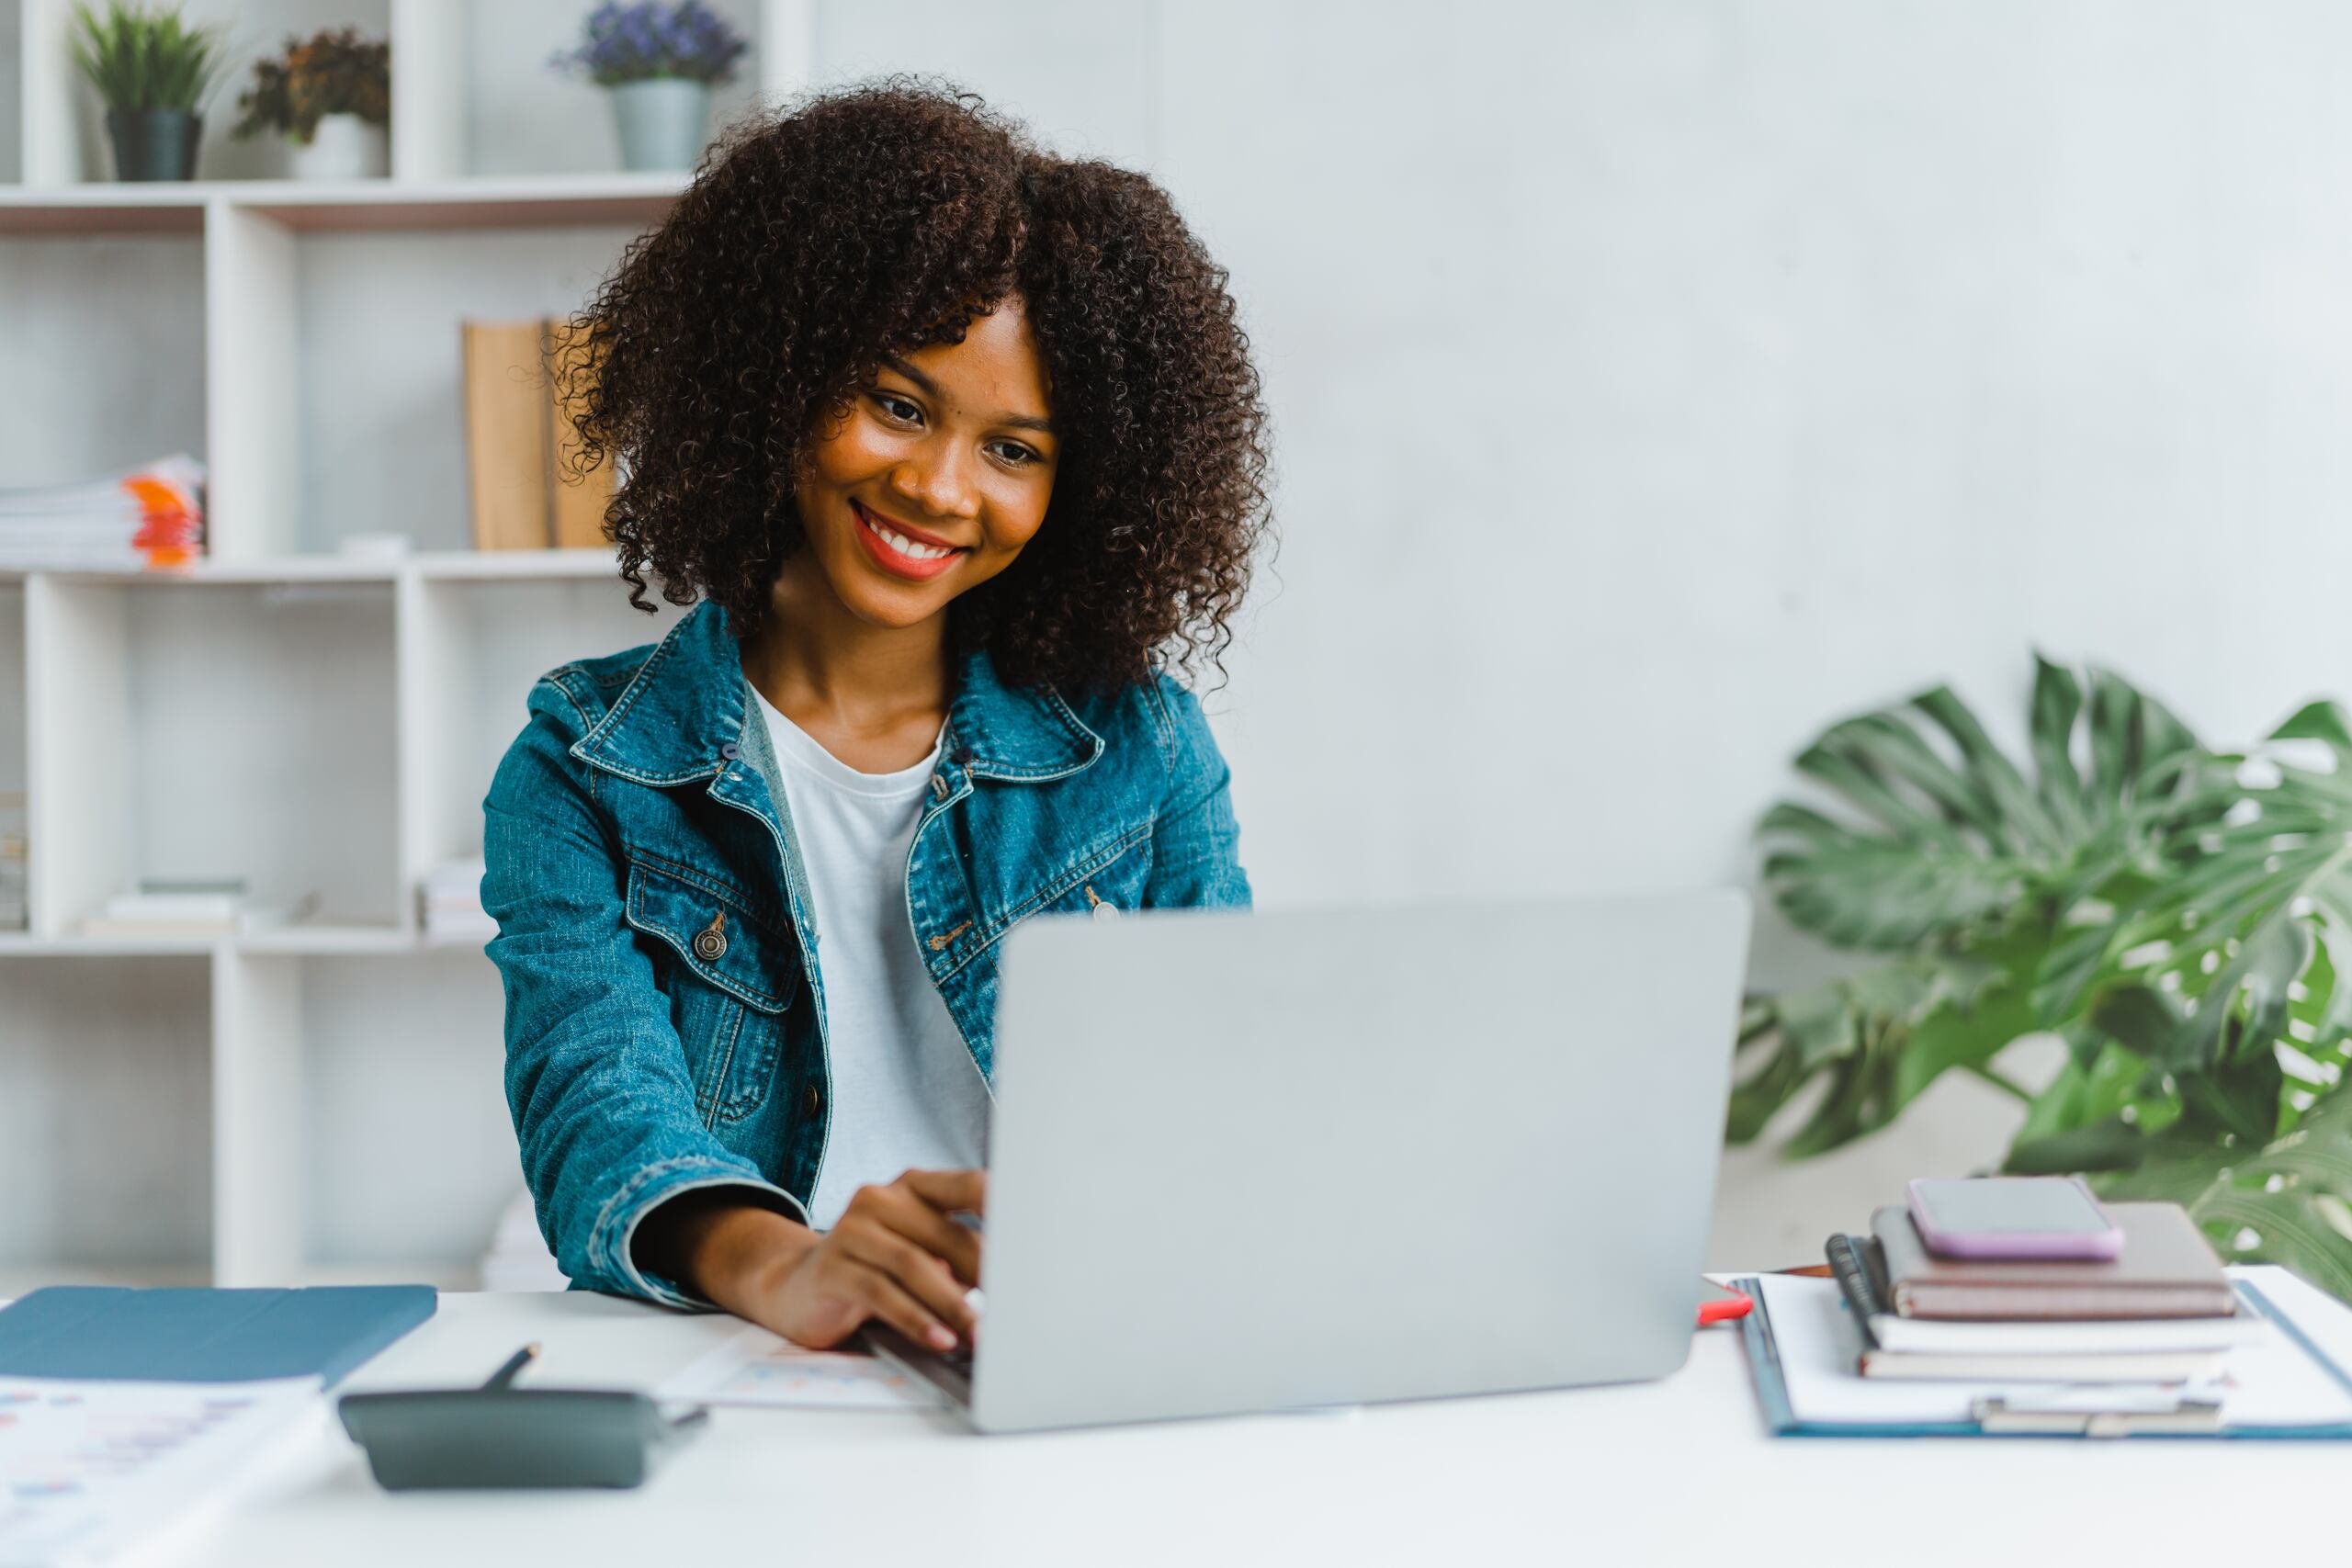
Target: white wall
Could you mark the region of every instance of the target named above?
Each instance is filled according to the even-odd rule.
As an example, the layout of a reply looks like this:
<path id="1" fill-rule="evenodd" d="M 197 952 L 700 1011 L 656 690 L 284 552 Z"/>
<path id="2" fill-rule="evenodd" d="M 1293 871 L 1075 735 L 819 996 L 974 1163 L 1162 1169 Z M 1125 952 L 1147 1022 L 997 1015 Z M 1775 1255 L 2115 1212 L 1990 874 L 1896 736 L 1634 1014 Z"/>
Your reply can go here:
<path id="1" fill-rule="evenodd" d="M 1785 758 L 1834 716 L 1949 677 L 2013 733 L 2032 648 L 2113 663 L 2218 739 L 2245 739 L 2316 692 L 2352 693 L 2352 198 L 2351 9 L 2323 0 L 2238 4 L 1773 0 L 1640 5 L 1269 6 L 1232 2 L 1162 8 L 1157 169 L 1229 268 L 1256 333 L 1278 423 L 1283 552 L 1221 700 L 1249 861 L 1266 903 L 1691 885 L 1749 875 L 1748 825 L 1786 781 Z M 1718 1256 L 1769 1263 L 1888 1197 L 1900 1176 L 1996 1156 L 2016 1112 L 1973 1085 L 1952 1085 L 1909 1131 L 1808 1173 L 1734 1158 Z M 1768 923 L 1756 970 L 1770 984 L 1813 962 Z"/>

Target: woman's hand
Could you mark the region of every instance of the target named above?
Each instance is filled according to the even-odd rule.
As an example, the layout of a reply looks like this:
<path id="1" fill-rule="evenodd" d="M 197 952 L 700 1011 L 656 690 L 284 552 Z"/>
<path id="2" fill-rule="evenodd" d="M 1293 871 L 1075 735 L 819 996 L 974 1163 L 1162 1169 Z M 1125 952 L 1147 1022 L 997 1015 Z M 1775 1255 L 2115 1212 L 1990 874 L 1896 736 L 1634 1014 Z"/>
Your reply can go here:
<path id="1" fill-rule="evenodd" d="M 979 1278 L 980 1236 L 949 1216 L 984 1212 L 985 1171 L 907 1171 L 892 1183 L 859 1189 L 832 1230 L 820 1234 L 765 1210 L 729 1207 L 689 1218 L 690 1233 L 679 1237 L 690 1260 L 690 1278 L 708 1299 L 726 1310 L 812 1349 L 837 1346 L 870 1318 L 879 1318 L 916 1341 L 946 1351 L 970 1337 L 977 1320 L 967 1295 Z"/>

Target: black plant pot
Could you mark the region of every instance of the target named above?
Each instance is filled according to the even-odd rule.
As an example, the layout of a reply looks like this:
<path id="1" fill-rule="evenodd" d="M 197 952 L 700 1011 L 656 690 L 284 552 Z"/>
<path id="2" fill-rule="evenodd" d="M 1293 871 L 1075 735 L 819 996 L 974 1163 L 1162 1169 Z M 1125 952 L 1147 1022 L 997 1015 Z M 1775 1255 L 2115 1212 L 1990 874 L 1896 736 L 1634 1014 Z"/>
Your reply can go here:
<path id="1" fill-rule="evenodd" d="M 182 109 L 112 109 L 106 114 L 107 125 L 115 155 L 118 180 L 127 182 L 185 181 L 193 177 L 202 123 L 200 114 Z"/>

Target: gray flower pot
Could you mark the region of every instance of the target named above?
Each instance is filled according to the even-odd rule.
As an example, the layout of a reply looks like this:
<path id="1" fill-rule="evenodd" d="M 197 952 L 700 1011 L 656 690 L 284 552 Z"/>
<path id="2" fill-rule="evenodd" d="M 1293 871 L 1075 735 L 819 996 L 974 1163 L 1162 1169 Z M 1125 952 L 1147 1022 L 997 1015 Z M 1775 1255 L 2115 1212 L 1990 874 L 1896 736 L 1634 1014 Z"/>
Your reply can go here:
<path id="1" fill-rule="evenodd" d="M 201 134 L 201 117 L 192 111 L 176 109 L 108 109 L 105 118 L 114 152 L 118 180 L 127 182 L 183 181 L 192 179 Z"/>
<path id="2" fill-rule="evenodd" d="M 705 144 L 709 104 L 709 86 L 702 82 L 675 78 L 653 78 L 620 84 L 610 89 L 620 141 L 623 166 L 629 171 L 690 171 L 696 165 Z"/>

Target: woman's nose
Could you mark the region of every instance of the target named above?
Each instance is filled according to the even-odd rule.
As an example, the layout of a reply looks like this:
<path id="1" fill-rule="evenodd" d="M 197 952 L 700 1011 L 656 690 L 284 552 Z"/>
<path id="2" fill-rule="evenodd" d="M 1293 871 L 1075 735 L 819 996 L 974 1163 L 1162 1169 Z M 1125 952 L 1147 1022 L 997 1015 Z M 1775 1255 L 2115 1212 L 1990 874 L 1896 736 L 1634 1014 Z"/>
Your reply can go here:
<path id="1" fill-rule="evenodd" d="M 976 511 L 976 491 L 966 465 L 958 461 L 952 448 L 901 462 L 890 474 L 893 490 L 933 516 L 967 517 Z"/>

